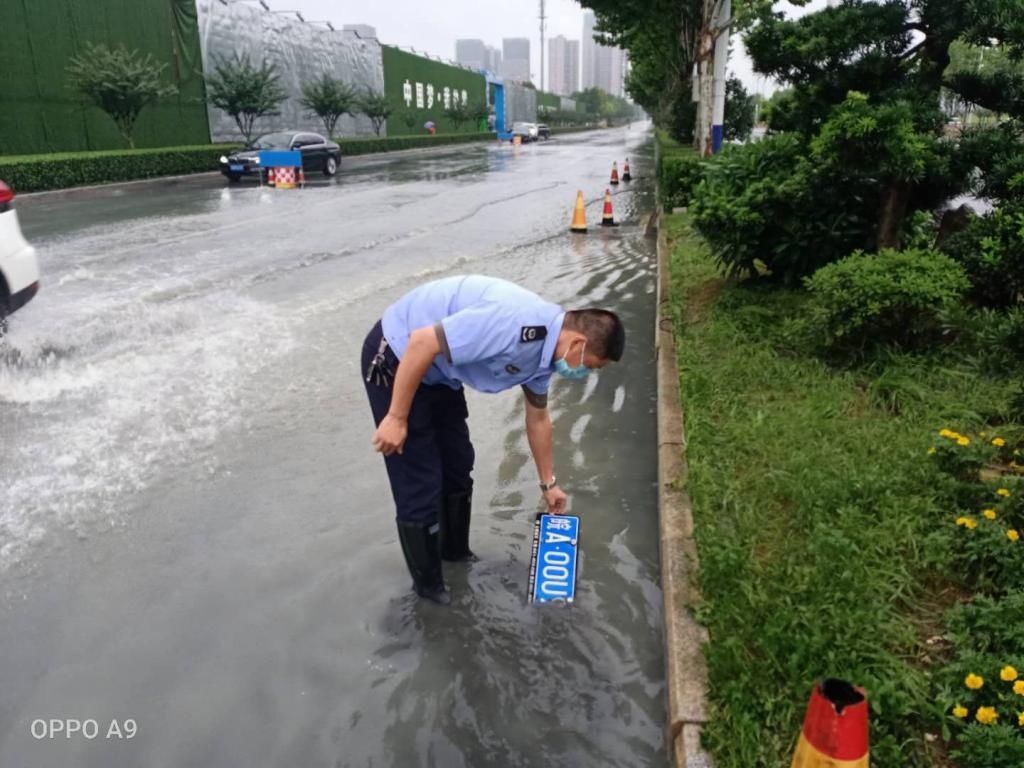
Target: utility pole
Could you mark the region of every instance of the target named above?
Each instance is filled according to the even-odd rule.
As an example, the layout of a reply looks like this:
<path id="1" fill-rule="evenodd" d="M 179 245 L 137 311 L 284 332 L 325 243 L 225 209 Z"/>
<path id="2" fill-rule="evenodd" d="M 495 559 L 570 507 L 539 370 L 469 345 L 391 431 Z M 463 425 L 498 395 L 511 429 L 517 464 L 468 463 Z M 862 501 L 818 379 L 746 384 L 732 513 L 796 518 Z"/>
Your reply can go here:
<path id="1" fill-rule="evenodd" d="M 545 30 L 545 22 L 546 18 L 545 11 L 545 0 L 539 0 L 539 5 L 540 13 L 539 13 L 540 27 L 540 90 L 544 92 L 545 76 L 544 68 Z"/>
<path id="2" fill-rule="evenodd" d="M 730 41 L 731 6 L 730 0 L 721 0 L 716 26 L 718 33 L 714 48 L 714 57 L 712 118 L 711 151 L 716 154 L 721 150 L 724 136 L 724 118 L 726 95 L 726 81 L 729 45 Z"/>

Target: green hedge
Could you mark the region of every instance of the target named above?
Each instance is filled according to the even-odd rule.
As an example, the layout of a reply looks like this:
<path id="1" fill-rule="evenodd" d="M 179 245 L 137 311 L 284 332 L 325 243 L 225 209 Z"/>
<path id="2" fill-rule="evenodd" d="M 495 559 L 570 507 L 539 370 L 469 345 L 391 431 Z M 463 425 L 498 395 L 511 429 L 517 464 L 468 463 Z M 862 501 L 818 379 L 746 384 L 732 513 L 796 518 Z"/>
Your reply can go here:
<path id="1" fill-rule="evenodd" d="M 362 138 L 349 138 L 335 139 L 341 147 L 343 156 L 377 153 L 425 147 L 429 147 L 463 143 L 496 140 L 496 133 L 475 133 L 473 134 L 448 134 Z"/>
<path id="2" fill-rule="evenodd" d="M 688 206 L 692 200 L 694 190 L 703 178 L 703 167 L 702 160 L 693 148 L 681 144 L 670 138 L 666 132 L 658 130 L 656 134 L 656 160 L 658 187 L 658 201 L 667 212 L 677 207 Z"/>
<path id="3" fill-rule="evenodd" d="M 236 145 L 203 145 L 149 149 L 100 151 L 0 157 L 0 177 L 17 192 L 28 192 L 104 183 L 213 171 L 218 169 L 220 156 Z"/>
<path id="4" fill-rule="evenodd" d="M 23 193 L 72 187 L 214 171 L 219 170 L 219 157 L 238 148 L 239 144 L 226 144 L 130 150 L 120 150 L 12 156 L 0 157 L 0 177 L 17 192 Z M 344 156 L 380 153 L 400 150 L 496 140 L 495 133 L 476 133 L 370 138 L 347 138 L 338 140 Z M 562 133 L 580 129 L 553 129 L 552 133 Z"/>

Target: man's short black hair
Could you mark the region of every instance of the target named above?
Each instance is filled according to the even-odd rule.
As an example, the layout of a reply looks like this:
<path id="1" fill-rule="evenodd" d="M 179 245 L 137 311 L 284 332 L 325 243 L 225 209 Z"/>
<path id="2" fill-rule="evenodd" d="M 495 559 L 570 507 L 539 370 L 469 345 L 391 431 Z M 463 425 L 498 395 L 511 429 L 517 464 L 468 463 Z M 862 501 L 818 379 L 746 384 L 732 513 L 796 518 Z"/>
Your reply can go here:
<path id="1" fill-rule="evenodd" d="M 586 336 L 588 345 L 592 352 L 601 358 L 617 362 L 621 359 L 625 344 L 625 330 L 620 318 L 613 312 L 602 309 L 583 309 L 581 310 L 572 310 L 566 313 L 564 325 L 570 329 L 582 333 Z"/>

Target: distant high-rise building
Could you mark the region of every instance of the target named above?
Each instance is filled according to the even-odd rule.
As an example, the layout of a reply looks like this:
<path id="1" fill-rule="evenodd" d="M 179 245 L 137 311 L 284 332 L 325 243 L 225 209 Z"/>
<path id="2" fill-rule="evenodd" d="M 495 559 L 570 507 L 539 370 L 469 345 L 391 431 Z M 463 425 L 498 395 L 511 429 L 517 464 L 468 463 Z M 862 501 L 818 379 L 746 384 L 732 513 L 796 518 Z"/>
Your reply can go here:
<path id="1" fill-rule="evenodd" d="M 549 58 L 548 91 L 555 94 L 568 96 L 579 89 L 579 40 L 567 40 L 564 36 L 560 35 L 549 40 L 548 47 Z"/>
<path id="2" fill-rule="evenodd" d="M 365 24 L 344 24 L 342 30 L 343 32 L 354 33 L 361 38 L 377 38 L 377 33 L 375 27 Z"/>
<path id="3" fill-rule="evenodd" d="M 468 66 L 474 69 L 486 69 L 488 64 L 487 57 L 487 47 L 482 40 L 476 39 L 458 39 L 456 42 L 456 61 L 460 64 Z"/>
<path id="4" fill-rule="evenodd" d="M 584 14 L 582 50 L 582 89 L 597 87 L 611 95 L 624 96 L 624 74 L 627 64 L 625 53 L 622 49 L 598 44 L 593 37 L 596 20 L 594 14 L 588 11 Z"/>
<path id="5" fill-rule="evenodd" d="M 493 73 L 500 74 L 502 70 L 502 52 L 495 48 L 488 46 L 487 50 L 488 56 L 488 63 L 486 68 Z"/>
<path id="6" fill-rule="evenodd" d="M 530 40 L 526 38 L 504 38 L 503 43 L 503 49 L 502 76 L 513 80 L 530 81 Z"/>
<path id="7" fill-rule="evenodd" d="M 597 45 L 593 37 L 596 20 L 593 11 L 585 11 L 583 21 L 582 42 L 581 89 L 586 89 L 595 86 L 594 72 L 595 66 L 595 56 Z"/>

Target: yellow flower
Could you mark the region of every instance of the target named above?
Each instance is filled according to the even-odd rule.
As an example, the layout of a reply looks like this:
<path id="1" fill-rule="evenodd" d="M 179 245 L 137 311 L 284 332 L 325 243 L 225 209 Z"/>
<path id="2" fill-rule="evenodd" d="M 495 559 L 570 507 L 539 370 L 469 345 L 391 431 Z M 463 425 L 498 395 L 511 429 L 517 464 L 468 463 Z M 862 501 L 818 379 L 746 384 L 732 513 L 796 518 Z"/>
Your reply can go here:
<path id="1" fill-rule="evenodd" d="M 983 437 L 987 437 L 987 433 L 988 432 L 983 431 L 979 432 L 979 436 L 985 438 Z"/>
<path id="2" fill-rule="evenodd" d="M 1018 723 L 1020 726 L 1024 726 L 1024 712 L 1022 712 L 1018 714 Z"/>
<path id="3" fill-rule="evenodd" d="M 999 447 L 1003 447 L 1007 444 L 1004 439 L 997 437 L 991 441 L 994 446 Z"/>
<path id="4" fill-rule="evenodd" d="M 1015 542 L 1019 540 L 1020 536 L 1019 532 L 1015 529 L 1011 529 L 1006 532 L 1007 537 L 1011 542 Z"/>
<path id="5" fill-rule="evenodd" d="M 975 719 L 980 723 L 984 725 L 990 725 L 995 723 L 998 719 L 998 713 L 994 707 L 980 707 L 975 715 Z"/>
<path id="6" fill-rule="evenodd" d="M 954 716 L 960 719 L 965 719 L 968 714 L 968 709 L 959 704 L 958 704 L 953 708 L 952 712 Z"/>
<path id="7" fill-rule="evenodd" d="M 1000 672 L 1000 677 L 1002 681 L 1009 682 L 1015 681 L 1018 677 L 1018 671 L 1013 667 L 1008 665 L 1002 668 Z"/>
<path id="8" fill-rule="evenodd" d="M 1006 498 L 1011 496 L 1011 492 L 1005 488 L 1000 488 L 995 492 L 1000 496 Z"/>
<path id="9" fill-rule="evenodd" d="M 1017 680 L 1014 684 L 1013 689 L 1014 693 L 1021 696 L 1024 696 L 1024 680 Z"/>
<path id="10" fill-rule="evenodd" d="M 985 509 L 982 514 L 986 519 L 991 520 L 996 520 L 997 515 L 994 509 Z"/>
<path id="11" fill-rule="evenodd" d="M 971 673 L 965 677 L 964 683 L 966 687 L 972 690 L 977 690 L 983 687 L 984 680 L 981 676 Z"/>
<path id="12" fill-rule="evenodd" d="M 961 446 L 968 446 L 970 443 L 970 439 L 964 436 L 957 437 L 957 444 Z"/>
<path id="13" fill-rule="evenodd" d="M 928 455 L 933 455 L 937 452 L 935 447 L 931 447 L 927 450 Z"/>
<path id="14" fill-rule="evenodd" d="M 943 428 L 939 433 L 940 436 L 946 438 L 951 438 L 956 436 L 956 434 L 947 428 Z"/>

